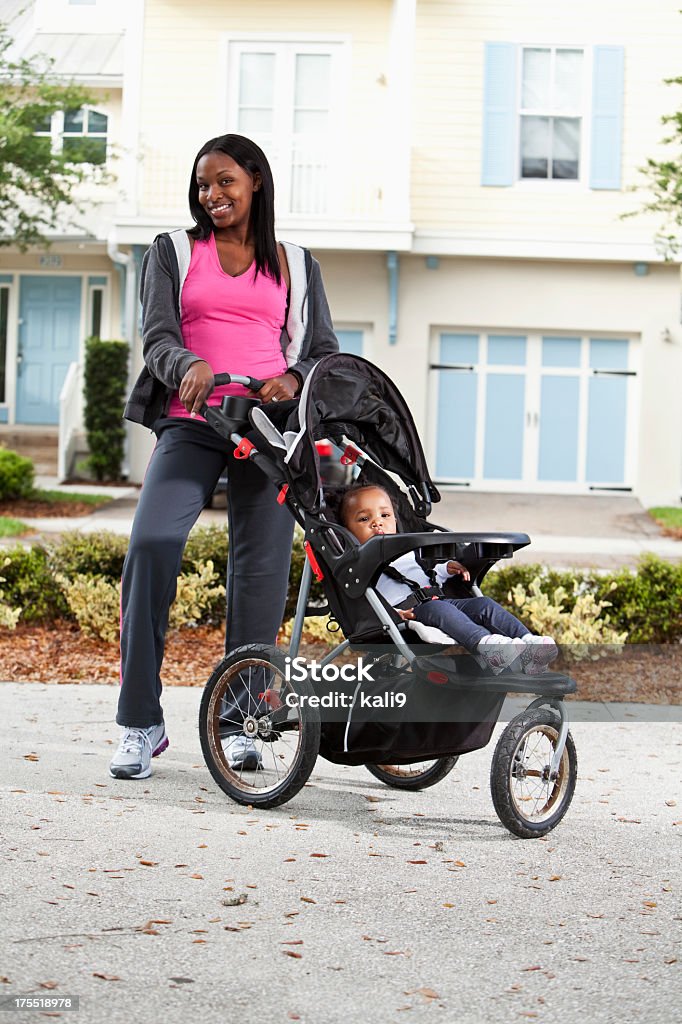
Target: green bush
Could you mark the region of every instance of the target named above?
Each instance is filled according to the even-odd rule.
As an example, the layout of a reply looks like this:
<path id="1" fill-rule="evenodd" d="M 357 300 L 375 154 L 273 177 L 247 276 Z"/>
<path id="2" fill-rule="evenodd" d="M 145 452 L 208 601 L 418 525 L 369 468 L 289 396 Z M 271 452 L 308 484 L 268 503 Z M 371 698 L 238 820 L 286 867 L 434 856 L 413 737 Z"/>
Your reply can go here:
<path id="1" fill-rule="evenodd" d="M 13 500 L 30 497 L 34 491 L 34 466 L 31 460 L 20 455 L 14 451 L 0 447 L 0 501 L 7 500 Z"/>
<path id="2" fill-rule="evenodd" d="M 125 432 L 122 419 L 127 384 L 129 347 L 125 341 L 104 341 L 98 338 L 89 338 L 85 344 L 84 387 L 85 413 L 84 420 L 90 454 L 86 463 L 98 481 L 120 479 L 124 452 Z"/>
<path id="3" fill-rule="evenodd" d="M 1 573 L 4 580 L 2 587 L 4 601 L 13 607 L 22 608 L 21 621 L 28 622 L 49 622 L 68 614 L 68 607 L 63 594 L 50 568 L 46 550 L 38 545 L 28 548 L 18 545 L 5 550 L 5 559 Z"/>
<path id="4" fill-rule="evenodd" d="M 645 555 L 640 560 L 635 573 L 625 569 L 605 577 L 594 576 L 593 583 L 597 598 L 608 595 L 607 599 L 611 602 L 610 616 L 615 628 L 628 630 L 628 642 L 638 644 L 678 642 L 682 636 L 682 564 L 667 562 L 654 555 Z"/>
<path id="5" fill-rule="evenodd" d="M 53 573 L 62 575 L 69 580 L 79 575 L 88 575 L 97 576 L 114 581 L 119 580 L 128 546 L 128 538 L 109 531 L 102 531 L 86 534 L 74 531 L 62 535 L 58 541 L 49 544 L 47 550 L 50 569 Z"/>
<path id="6" fill-rule="evenodd" d="M 181 568 L 182 572 L 201 572 L 198 568 L 199 564 L 211 561 L 218 571 L 224 576 L 227 563 L 229 543 L 226 526 L 211 525 L 193 530 L 188 539 L 183 556 Z"/>

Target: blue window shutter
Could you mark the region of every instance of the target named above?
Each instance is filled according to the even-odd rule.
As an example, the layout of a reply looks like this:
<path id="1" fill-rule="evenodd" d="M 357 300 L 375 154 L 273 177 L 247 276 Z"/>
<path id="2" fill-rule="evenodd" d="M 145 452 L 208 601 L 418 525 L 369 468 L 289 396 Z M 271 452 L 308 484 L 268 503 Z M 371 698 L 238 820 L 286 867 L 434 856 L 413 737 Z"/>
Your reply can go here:
<path id="1" fill-rule="evenodd" d="M 510 43 L 486 43 L 485 50 L 484 100 L 482 151 L 482 172 L 481 183 L 485 186 L 510 186 L 514 180 L 515 129 L 516 109 L 517 45 Z"/>
<path id="2" fill-rule="evenodd" d="M 594 52 L 591 140 L 590 188 L 616 190 L 621 188 L 621 159 L 624 79 L 624 48 L 615 46 L 597 46 Z"/>

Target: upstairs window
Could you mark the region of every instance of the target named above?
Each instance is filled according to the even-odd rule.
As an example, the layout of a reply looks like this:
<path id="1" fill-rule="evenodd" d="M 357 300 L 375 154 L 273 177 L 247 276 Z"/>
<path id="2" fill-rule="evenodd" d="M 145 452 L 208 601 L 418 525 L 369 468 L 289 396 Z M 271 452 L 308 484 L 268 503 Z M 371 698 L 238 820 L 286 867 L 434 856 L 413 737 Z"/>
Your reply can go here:
<path id="1" fill-rule="evenodd" d="M 40 123 L 34 133 L 36 137 L 44 139 L 46 148 L 61 153 L 72 163 L 87 163 L 100 166 L 106 162 L 107 150 L 108 116 L 86 107 L 80 109 L 57 112 Z"/>
<path id="2" fill-rule="evenodd" d="M 578 180 L 582 165 L 580 160 L 584 96 L 584 55 L 582 49 L 536 48 L 523 48 L 520 111 L 520 178 Z"/>

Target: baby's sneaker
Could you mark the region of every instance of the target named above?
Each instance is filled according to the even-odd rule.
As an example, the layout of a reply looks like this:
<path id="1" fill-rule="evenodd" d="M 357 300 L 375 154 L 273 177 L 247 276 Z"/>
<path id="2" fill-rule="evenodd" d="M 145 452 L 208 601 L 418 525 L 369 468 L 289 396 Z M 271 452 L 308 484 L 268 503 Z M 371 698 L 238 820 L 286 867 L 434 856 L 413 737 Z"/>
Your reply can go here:
<path id="1" fill-rule="evenodd" d="M 506 670 L 516 668 L 516 663 L 521 661 L 526 644 L 519 638 L 512 638 L 496 634 L 490 634 L 481 640 L 476 649 L 476 655 L 480 665 L 484 668 L 490 669 L 493 674 L 497 675 Z"/>
<path id="2" fill-rule="evenodd" d="M 537 636 L 529 634 L 522 639 L 526 649 L 521 656 L 521 662 L 523 673 L 530 675 L 538 675 L 547 671 L 547 667 L 558 655 L 558 647 L 552 638 L 548 636 Z"/>

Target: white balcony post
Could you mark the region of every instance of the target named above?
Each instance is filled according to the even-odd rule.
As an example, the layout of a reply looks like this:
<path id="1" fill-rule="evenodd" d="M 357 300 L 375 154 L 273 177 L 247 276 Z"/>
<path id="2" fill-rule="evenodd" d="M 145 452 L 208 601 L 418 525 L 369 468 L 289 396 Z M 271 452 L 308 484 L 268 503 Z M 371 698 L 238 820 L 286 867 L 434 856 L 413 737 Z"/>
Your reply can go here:
<path id="1" fill-rule="evenodd" d="M 391 220 L 410 221 L 410 171 L 412 140 L 414 57 L 416 18 L 416 0 L 393 0 L 389 38 L 388 77 L 389 103 L 389 113 L 386 136 L 393 143 L 388 149 L 384 179 L 385 183 L 386 213 Z"/>

